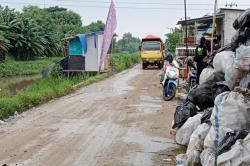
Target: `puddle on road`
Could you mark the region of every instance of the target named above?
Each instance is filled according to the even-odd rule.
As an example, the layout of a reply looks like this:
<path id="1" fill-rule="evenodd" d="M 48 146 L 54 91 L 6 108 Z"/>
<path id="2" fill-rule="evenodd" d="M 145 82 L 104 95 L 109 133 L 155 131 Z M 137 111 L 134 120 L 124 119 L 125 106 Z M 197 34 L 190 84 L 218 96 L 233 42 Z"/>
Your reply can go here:
<path id="1" fill-rule="evenodd" d="M 134 77 L 142 72 L 143 71 L 139 70 L 138 66 L 133 70 L 127 70 L 118 74 L 114 78 L 107 81 L 107 85 L 103 85 L 105 86 L 100 88 L 102 89 L 100 89 L 103 93 L 103 88 L 107 90 L 109 92 L 114 92 L 118 94 L 123 94 L 127 91 L 134 89 L 134 87 L 129 85 L 128 85 L 130 80 Z"/>
<path id="2" fill-rule="evenodd" d="M 153 114 L 158 113 L 162 111 L 162 104 L 161 106 L 162 99 L 158 97 L 152 98 L 154 97 L 146 96 L 141 96 L 140 99 L 140 104 L 134 105 L 129 105 L 129 107 L 137 107 L 140 112 L 147 114 Z"/>
<path id="3" fill-rule="evenodd" d="M 126 92 L 131 90 L 135 88 L 129 84 L 132 79 L 139 74 L 142 73 L 142 72 L 139 67 L 140 66 L 135 66 L 134 68 L 126 70 L 122 72 L 117 74 L 111 78 L 105 80 L 100 83 L 95 83 L 79 91 L 75 94 L 70 97 L 72 97 L 78 95 L 86 94 L 88 97 L 89 98 L 102 99 L 107 97 L 111 97 L 116 95 L 120 95 L 126 93 Z"/>
<path id="4" fill-rule="evenodd" d="M 165 138 L 157 137 L 151 137 L 141 132 L 131 132 L 124 138 L 124 142 L 131 144 L 138 144 L 140 148 L 137 149 L 133 151 L 128 152 L 129 154 L 122 159 L 124 163 L 132 164 L 136 166 L 141 166 L 139 165 L 147 166 L 151 166 L 153 165 L 153 161 L 152 160 L 153 156 L 159 153 L 160 151 L 168 149 L 170 150 L 174 149 L 178 147 L 173 140 Z"/>

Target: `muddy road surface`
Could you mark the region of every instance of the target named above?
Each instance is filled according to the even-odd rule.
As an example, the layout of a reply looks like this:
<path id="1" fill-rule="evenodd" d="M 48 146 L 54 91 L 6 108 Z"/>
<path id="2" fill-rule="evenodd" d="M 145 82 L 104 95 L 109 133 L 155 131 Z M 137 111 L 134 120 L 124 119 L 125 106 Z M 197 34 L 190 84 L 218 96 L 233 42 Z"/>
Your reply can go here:
<path id="1" fill-rule="evenodd" d="M 166 102 L 162 100 L 161 93 L 161 87 L 159 83 L 159 70 L 141 70 L 140 66 L 136 66 L 131 69 L 122 72 L 110 78 L 83 88 L 74 93 L 52 101 L 48 103 L 32 109 L 24 113 L 17 118 L 0 126 L 0 166 L 4 165 L 33 166 L 145 166 L 174 165 L 175 151 L 178 147 L 175 143 L 173 138 L 170 134 L 171 124 L 173 117 L 173 113 L 176 105 L 176 101 Z"/>

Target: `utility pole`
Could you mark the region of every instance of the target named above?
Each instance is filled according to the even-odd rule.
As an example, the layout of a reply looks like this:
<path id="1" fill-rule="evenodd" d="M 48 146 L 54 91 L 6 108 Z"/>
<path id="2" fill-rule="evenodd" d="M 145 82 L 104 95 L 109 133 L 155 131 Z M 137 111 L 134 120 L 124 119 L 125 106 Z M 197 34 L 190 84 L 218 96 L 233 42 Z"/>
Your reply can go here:
<path id="1" fill-rule="evenodd" d="M 186 56 L 190 56 L 188 54 L 188 46 L 187 42 L 188 38 L 187 29 L 187 15 L 186 4 L 186 0 L 184 0 L 184 4 L 185 14 L 185 33 L 186 43 L 185 41 L 186 47 Z"/>
<path id="2" fill-rule="evenodd" d="M 217 4 L 217 0 L 215 0 L 214 9 L 213 19 L 212 28 L 211 44 L 211 55 L 213 52 L 214 46 L 213 48 L 214 41 L 213 43 L 214 38 L 214 34 L 216 22 L 216 16 Z"/>

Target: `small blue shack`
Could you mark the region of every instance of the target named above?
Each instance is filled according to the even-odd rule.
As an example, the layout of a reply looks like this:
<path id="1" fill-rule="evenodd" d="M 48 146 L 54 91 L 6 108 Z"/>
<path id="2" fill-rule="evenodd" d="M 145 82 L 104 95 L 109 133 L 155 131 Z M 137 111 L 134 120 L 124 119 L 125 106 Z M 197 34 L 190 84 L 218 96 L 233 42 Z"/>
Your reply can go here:
<path id="1" fill-rule="evenodd" d="M 103 40 L 103 36 L 104 32 L 102 31 L 98 31 L 100 32 L 94 32 L 83 34 L 78 34 L 73 37 L 66 38 L 67 42 L 67 50 L 66 54 L 68 58 L 68 70 L 71 71 L 85 71 L 96 72 L 100 72 L 100 69 L 105 70 L 104 68 L 105 64 L 100 65 L 101 61 L 100 59 L 101 57 L 101 52 Z"/>

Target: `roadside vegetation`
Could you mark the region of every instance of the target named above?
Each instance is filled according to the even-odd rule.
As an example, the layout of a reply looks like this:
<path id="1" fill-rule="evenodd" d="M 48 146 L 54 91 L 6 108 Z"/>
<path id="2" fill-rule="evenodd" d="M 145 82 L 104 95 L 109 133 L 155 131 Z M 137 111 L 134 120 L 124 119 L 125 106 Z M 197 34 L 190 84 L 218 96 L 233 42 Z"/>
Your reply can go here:
<path id="1" fill-rule="evenodd" d="M 183 33 L 181 29 L 177 28 L 173 28 L 170 33 L 168 33 L 165 35 L 166 37 L 165 45 L 166 49 L 167 50 L 172 53 L 175 54 L 176 45 L 181 42 L 182 36 L 183 38 Z"/>
<path id="2" fill-rule="evenodd" d="M 5 63 L 0 64 L 0 78 L 3 77 L 15 76 L 22 75 L 29 75 L 40 74 L 42 71 L 43 70 L 51 64 L 60 60 L 63 57 L 45 57 L 37 58 L 33 60 L 27 61 L 17 61 L 13 58 L 11 56 L 7 56 Z"/>
<path id="3" fill-rule="evenodd" d="M 116 73 L 128 68 L 137 63 L 141 60 L 140 59 L 139 53 L 116 53 L 111 56 L 111 63 L 113 72 Z"/>
<path id="4" fill-rule="evenodd" d="M 11 54 L 16 60 L 31 60 L 37 57 L 47 57 L 63 55 L 65 46 L 65 42 L 61 39 L 73 35 L 77 33 L 82 33 L 94 31 L 99 31 L 104 30 L 105 25 L 100 21 L 94 22 L 88 25 L 83 25 L 81 19 L 80 15 L 72 11 L 65 8 L 57 7 L 52 7 L 41 9 L 35 6 L 30 6 L 26 7 L 20 12 L 15 11 L 15 10 L 8 7 L 4 7 L 0 6 L 0 62 L 4 62 L 6 56 Z"/>
<path id="5" fill-rule="evenodd" d="M 111 55 L 112 71 L 108 73 L 94 75 L 90 73 L 86 73 L 82 75 L 80 75 L 68 78 L 64 76 L 59 73 L 54 73 L 52 77 L 37 80 L 26 88 L 18 92 L 14 95 L 9 94 L 0 90 L 0 117 L 5 118 L 12 115 L 16 112 L 21 113 L 27 109 L 48 101 L 54 98 L 62 96 L 68 93 L 74 91 L 75 87 L 79 87 L 84 86 L 103 79 L 108 77 L 108 76 L 123 70 L 130 67 L 136 63 L 138 63 L 140 59 L 138 53 L 129 54 L 127 53 L 118 54 L 119 53 Z M 76 86 L 79 85 L 81 86 Z"/>
<path id="6" fill-rule="evenodd" d="M 137 52 L 140 42 L 139 38 L 133 37 L 131 33 L 125 33 L 121 39 L 117 41 L 114 39 L 111 49 L 112 55 L 110 58 L 112 70 L 108 73 L 100 74 L 87 73 L 80 75 L 71 76 L 69 79 L 62 74 L 62 69 L 54 63 L 62 59 L 65 51 L 66 44 L 64 38 L 77 34 L 82 33 L 104 30 L 105 24 L 101 21 L 93 22 L 87 26 L 80 20 L 83 20 L 79 14 L 65 8 L 57 7 L 51 7 L 42 9 L 36 6 L 27 6 L 20 12 L 10 8 L 0 6 L 0 93 L 0 118 L 5 118 L 11 116 L 16 112 L 20 113 L 27 109 L 48 101 L 54 98 L 59 97 L 71 92 L 77 88 L 105 78 L 113 74 L 130 67 L 134 64 L 139 62 L 139 54 L 133 52 Z M 43 78 L 41 73 L 46 76 Z"/>
<path id="7" fill-rule="evenodd" d="M 123 34 L 122 38 L 119 40 L 117 42 L 115 38 L 113 41 L 113 51 L 114 53 L 127 52 L 132 53 L 137 52 L 139 51 L 139 47 L 140 43 L 141 42 L 139 38 L 135 37 L 129 32 L 128 32 L 124 34 Z"/>

